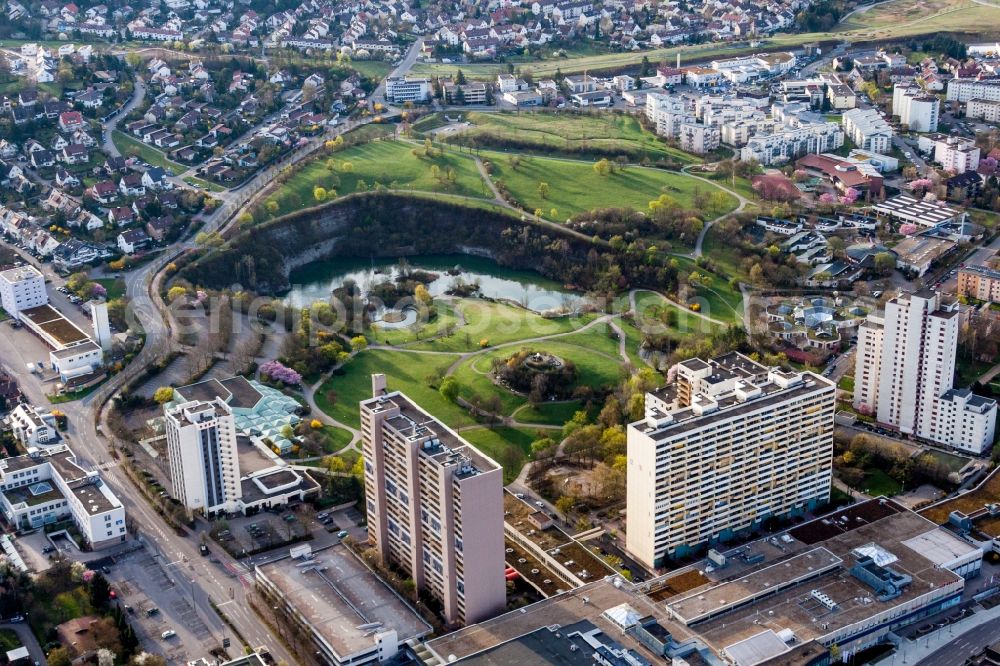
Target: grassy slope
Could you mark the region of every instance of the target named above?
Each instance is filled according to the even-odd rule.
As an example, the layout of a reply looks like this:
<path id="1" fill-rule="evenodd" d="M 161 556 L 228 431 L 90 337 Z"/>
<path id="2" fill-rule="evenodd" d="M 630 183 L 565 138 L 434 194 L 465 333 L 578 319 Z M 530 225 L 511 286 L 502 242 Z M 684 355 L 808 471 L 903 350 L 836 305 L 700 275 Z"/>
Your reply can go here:
<path id="1" fill-rule="evenodd" d="M 557 150 L 576 152 L 592 149 L 634 151 L 646 154 L 650 159 L 669 158 L 685 163 L 695 163 L 698 158 L 670 147 L 652 133 L 644 131 L 635 117 L 615 114 L 585 115 L 541 112 L 526 114 L 470 112 L 463 118 L 474 126 L 461 134 L 473 136 L 486 134 L 516 138 L 520 142 L 531 142 L 547 152 Z M 432 121 L 428 121 L 423 129 L 432 127 Z"/>
<path id="2" fill-rule="evenodd" d="M 463 298 L 458 305 L 464 315 L 466 324 L 457 328 L 452 336 L 411 344 L 408 348 L 458 352 L 476 351 L 481 348 L 480 341 L 485 339 L 493 346 L 523 339 L 569 332 L 581 327 L 594 318 L 590 315 L 576 317 L 544 318 L 531 311 L 503 303 Z"/>
<path id="3" fill-rule="evenodd" d="M 186 171 L 187 167 L 176 162 L 170 160 L 159 150 L 129 136 L 116 129 L 112 134 L 112 140 L 115 146 L 124 156 L 137 156 L 141 159 L 155 166 L 172 169 L 176 175 Z"/>
<path id="4" fill-rule="evenodd" d="M 346 424 L 359 427 L 359 401 L 371 397 L 370 374 L 383 372 L 387 377 L 390 390 L 403 390 L 423 408 L 452 426 L 470 425 L 474 422 L 463 409 L 447 401 L 434 389 L 428 386 L 424 378 L 436 372 L 443 372 L 458 356 L 446 354 L 419 354 L 381 350 L 365 350 L 345 366 L 343 375 L 332 377 L 320 387 L 316 394 L 317 406 L 332 417 Z M 332 389 L 336 394 L 336 400 L 333 405 L 328 394 Z"/>
<path id="5" fill-rule="evenodd" d="M 452 151 L 428 159 L 414 156 L 413 149 L 422 150 L 409 143 L 390 141 L 375 141 L 343 150 L 333 155 L 315 160 L 297 170 L 292 178 L 282 186 L 279 192 L 271 197 L 279 206 L 277 216 L 316 204 L 313 191 L 316 186 L 346 194 L 356 191 L 358 182 L 363 180 L 370 189 L 377 181 L 387 187 L 490 198 L 488 190 L 471 158 Z M 456 182 L 443 184 L 431 176 L 431 165 L 438 165 L 443 176 L 450 167 L 456 174 Z M 344 162 L 349 162 L 352 168 L 349 172 L 343 169 Z M 326 168 L 330 159 L 336 167 L 333 171 Z"/>
<path id="6" fill-rule="evenodd" d="M 547 218 L 552 208 L 557 210 L 559 219 L 566 219 L 578 213 L 604 207 L 631 207 L 637 210 L 646 210 L 650 201 L 665 193 L 676 199 L 682 207 L 692 206 L 692 197 L 696 188 L 706 192 L 714 189 L 709 185 L 679 173 L 633 167 L 604 176 L 595 173 L 592 163 L 540 157 L 523 158 L 517 169 L 512 166 L 506 154 L 485 151 L 483 155 L 492 161 L 494 180 L 503 182 L 510 194 L 529 211 L 540 209 Z M 550 191 L 544 200 L 537 190 L 540 182 L 548 183 Z M 736 207 L 736 200 L 730 196 L 731 209 Z"/>

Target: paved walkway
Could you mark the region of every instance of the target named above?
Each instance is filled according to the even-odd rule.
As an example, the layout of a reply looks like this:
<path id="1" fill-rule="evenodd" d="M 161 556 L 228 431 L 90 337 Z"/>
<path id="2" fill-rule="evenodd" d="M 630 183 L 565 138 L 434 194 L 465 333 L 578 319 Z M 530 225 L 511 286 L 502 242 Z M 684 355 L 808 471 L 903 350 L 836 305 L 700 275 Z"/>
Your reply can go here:
<path id="1" fill-rule="evenodd" d="M 988 610 L 982 610 L 952 625 L 940 628 L 930 634 L 911 641 L 902 639 L 895 653 L 875 663 L 879 666 L 890 666 L 895 663 L 908 664 L 916 664 L 924 662 L 928 664 L 938 663 L 942 656 L 939 652 L 953 652 L 960 642 L 972 647 L 962 640 L 963 634 L 978 633 L 980 627 L 996 627 L 996 623 L 1000 622 L 1000 605 Z M 957 646 L 950 646 L 953 642 Z M 971 654 L 977 650 L 971 650 Z"/>
<path id="2" fill-rule="evenodd" d="M 0 629 L 5 629 L 12 630 L 17 634 L 20 641 L 28 650 L 31 659 L 34 663 L 43 665 L 47 663 L 43 650 L 32 632 L 28 624 L 23 623 L 14 623 L 0 624 Z"/>

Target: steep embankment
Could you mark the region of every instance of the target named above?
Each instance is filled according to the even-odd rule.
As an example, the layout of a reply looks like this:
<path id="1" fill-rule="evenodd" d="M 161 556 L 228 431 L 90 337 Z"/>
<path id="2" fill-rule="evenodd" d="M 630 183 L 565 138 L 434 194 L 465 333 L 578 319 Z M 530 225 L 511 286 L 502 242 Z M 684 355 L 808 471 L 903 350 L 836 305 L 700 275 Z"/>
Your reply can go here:
<path id="1" fill-rule="evenodd" d="M 259 293 L 280 293 L 289 288 L 290 271 L 309 262 L 341 256 L 377 257 L 453 253 L 488 255 L 504 266 L 533 270 L 585 288 L 593 286 L 602 273 L 618 261 L 610 250 L 599 248 L 584 240 L 539 227 L 503 213 L 428 199 L 385 193 L 352 195 L 319 207 L 286 216 L 235 234 L 223 247 L 210 251 L 182 268 L 180 275 L 193 283 L 215 289 L 228 288 L 236 284 Z"/>

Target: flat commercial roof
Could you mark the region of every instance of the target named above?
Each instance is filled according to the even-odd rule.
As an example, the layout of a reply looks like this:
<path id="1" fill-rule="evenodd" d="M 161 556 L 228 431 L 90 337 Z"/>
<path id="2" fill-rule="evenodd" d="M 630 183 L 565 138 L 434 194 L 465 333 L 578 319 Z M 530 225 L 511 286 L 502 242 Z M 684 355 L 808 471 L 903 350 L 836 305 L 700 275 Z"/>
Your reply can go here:
<path id="1" fill-rule="evenodd" d="M 342 544 L 336 544 L 330 548 L 316 552 L 313 562 L 324 571 L 304 569 L 302 560 L 288 558 L 255 567 L 257 572 L 282 593 L 286 601 L 311 624 L 315 631 L 341 656 L 348 656 L 369 648 L 374 644 L 375 636 L 369 629 L 359 629 L 360 625 L 381 622 L 380 631 L 396 630 L 399 643 L 430 634 L 431 628 Z"/>
<path id="2" fill-rule="evenodd" d="M 940 527 L 901 542 L 906 546 L 930 560 L 939 566 L 949 566 L 962 559 L 975 556 L 981 550 Z"/>
<path id="3" fill-rule="evenodd" d="M 20 314 L 63 346 L 86 340 L 89 336 L 49 304 L 45 304 L 37 307 L 21 311 Z"/>

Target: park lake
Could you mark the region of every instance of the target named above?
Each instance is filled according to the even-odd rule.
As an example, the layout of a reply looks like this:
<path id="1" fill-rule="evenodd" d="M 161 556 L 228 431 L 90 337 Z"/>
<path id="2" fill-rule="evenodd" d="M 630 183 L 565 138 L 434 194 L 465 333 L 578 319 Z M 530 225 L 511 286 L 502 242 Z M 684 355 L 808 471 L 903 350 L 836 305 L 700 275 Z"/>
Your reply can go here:
<path id="1" fill-rule="evenodd" d="M 572 311 L 580 308 L 587 299 L 581 294 L 570 292 L 554 281 L 549 280 L 534 272 L 514 270 L 502 267 L 490 259 L 466 255 L 426 255 L 405 260 L 409 269 L 435 273 L 440 277 L 426 285 L 432 297 L 443 296 L 459 279 L 467 284 L 478 282 L 482 297 L 506 300 L 537 312 L 563 309 Z M 396 278 L 400 269 L 400 260 L 381 258 L 370 261 L 356 258 L 345 258 L 308 264 L 292 272 L 290 279 L 292 287 L 285 297 L 285 302 L 294 307 L 302 307 L 315 302 L 329 299 L 332 291 L 349 279 L 355 281 L 365 293 L 375 284 Z"/>

